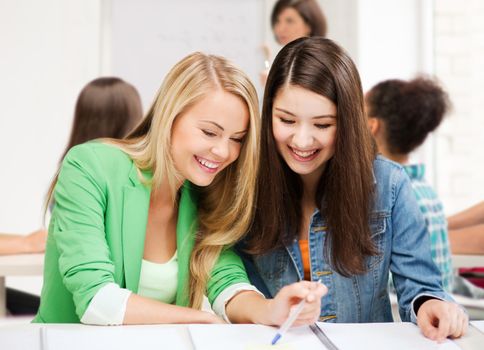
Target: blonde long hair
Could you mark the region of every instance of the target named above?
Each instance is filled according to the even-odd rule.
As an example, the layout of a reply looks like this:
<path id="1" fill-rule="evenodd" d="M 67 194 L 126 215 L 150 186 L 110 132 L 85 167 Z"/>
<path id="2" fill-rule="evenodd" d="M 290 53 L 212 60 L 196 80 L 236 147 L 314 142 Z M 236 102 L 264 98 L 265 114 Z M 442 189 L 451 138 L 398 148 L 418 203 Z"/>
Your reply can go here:
<path id="1" fill-rule="evenodd" d="M 253 216 L 253 206 L 255 192 L 256 174 L 258 166 L 258 141 L 260 125 L 258 102 L 256 91 L 249 79 L 242 71 L 223 58 L 196 52 L 186 57 L 174 66 L 166 77 L 151 107 L 142 123 L 124 140 L 113 140 L 109 141 L 119 147 L 131 157 L 139 170 L 151 169 L 153 173 L 152 184 L 153 189 L 159 187 L 163 181 L 168 181 L 172 196 L 175 200 L 180 176 L 174 165 L 170 150 L 172 125 L 177 117 L 212 90 L 222 89 L 239 97 L 246 103 L 249 111 L 250 125 L 238 159 L 221 172 L 209 186 L 202 188 L 199 203 L 199 228 L 190 261 L 189 298 L 190 306 L 200 309 L 211 271 L 223 248 L 235 244 L 246 233 Z"/>

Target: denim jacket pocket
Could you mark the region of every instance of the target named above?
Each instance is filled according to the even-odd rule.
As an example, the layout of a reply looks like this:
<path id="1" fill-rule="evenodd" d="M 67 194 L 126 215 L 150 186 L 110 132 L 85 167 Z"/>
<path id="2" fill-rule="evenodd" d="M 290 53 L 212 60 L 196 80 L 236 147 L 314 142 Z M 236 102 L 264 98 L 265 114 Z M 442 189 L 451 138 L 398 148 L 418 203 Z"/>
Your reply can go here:
<path id="1" fill-rule="evenodd" d="M 384 256 L 383 248 L 385 239 L 386 225 L 386 218 L 390 215 L 385 212 L 373 212 L 370 217 L 369 223 L 371 235 L 371 238 L 374 243 L 375 247 L 379 253 L 377 255 L 373 256 L 367 258 L 367 267 L 370 271 L 372 269 L 382 261 Z"/>

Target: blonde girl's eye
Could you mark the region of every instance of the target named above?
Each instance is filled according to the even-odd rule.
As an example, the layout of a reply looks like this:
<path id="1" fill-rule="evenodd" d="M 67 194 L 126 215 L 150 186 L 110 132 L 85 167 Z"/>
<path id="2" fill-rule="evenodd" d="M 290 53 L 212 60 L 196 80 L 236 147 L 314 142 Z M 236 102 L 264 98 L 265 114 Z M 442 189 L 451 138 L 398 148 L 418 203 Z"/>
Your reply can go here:
<path id="1" fill-rule="evenodd" d="M 241 143 L 239 144 L 243 143 L 244 139 L 244 137 L 240 138 L 231 138 L 231 140 L 237 143 Z"/>
<path id="2" fill-rule="evenodd" d="M 207 129 L 201 129 L 203 133 L 207 136 L 211 137 L 215 137 L 216 135 L 217 134 Z"/>

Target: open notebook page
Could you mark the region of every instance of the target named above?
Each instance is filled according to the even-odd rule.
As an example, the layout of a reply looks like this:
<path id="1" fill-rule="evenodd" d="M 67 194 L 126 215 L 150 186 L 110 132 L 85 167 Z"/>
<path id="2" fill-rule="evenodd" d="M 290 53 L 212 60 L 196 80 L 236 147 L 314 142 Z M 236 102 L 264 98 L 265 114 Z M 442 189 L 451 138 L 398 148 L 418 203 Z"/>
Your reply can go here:
<path id="1" fill-rule="evenodd" d="M 424 337 L 420 330 L 416 325 L 407 322 L 389 323 L 364 323 L 360 324 L 336 323 L 326 323 L 318 322 L 317 324 L 323 331 L 340 350 L 358 349 L 359 350 L 402 350 L 415 349 L 424 350 L 428 349 L 437 350 L 458 350 L 460 349 L 452 340 L 447 340 L 440 344 Z"/>
<path id="2" fill-rule="evenodd" d="M 483 333 L 484 333 L 484 320 L 479 320 L 481 321 L 471 321 L 471 324 Z"/>
<path id="3" fill-rule="evenodd" d="M 189 330 L 195 350 L 290 350 L 295 350 L 302 349 L 313 350 L 326 349 L 323 345 L 308 327 L 291 328 L 278 342 L 275 346 L 271 346 L 271 342 L 277 332 L 277 328 L 268 326 L 243 324 L 244 325 L 189 325 Z"/>

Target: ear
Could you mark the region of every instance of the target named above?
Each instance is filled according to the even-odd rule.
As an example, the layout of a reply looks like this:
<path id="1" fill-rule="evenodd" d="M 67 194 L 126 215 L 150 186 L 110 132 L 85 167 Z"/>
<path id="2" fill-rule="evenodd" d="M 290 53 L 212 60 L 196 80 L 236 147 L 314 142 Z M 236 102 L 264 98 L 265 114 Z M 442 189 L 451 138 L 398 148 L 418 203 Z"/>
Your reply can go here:
<path id="1" fill-rule="evenodd" d="M 310 25 L 305 22 L 304 23 L 306 35 L 305 36 L 309 37 L 311 34 L 311 30 L 312 32 Z"/>
<path id="2" fill-rule="evenodd" d="M 368 117 L 368 124 L 370 131 L 371 132 L 373 136 L 375 136 L 379 133 L 381 125 L 381 123 L 379 119 L 374 117 Z"/>

